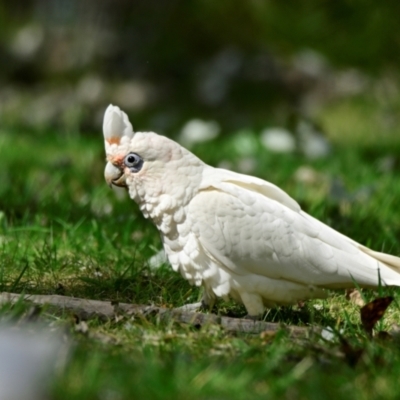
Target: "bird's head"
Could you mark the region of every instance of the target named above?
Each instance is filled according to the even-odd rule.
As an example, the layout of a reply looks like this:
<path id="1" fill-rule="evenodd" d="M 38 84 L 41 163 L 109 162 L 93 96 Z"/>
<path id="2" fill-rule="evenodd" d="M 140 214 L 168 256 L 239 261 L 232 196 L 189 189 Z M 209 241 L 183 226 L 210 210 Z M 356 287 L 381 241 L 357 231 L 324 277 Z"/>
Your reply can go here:
<path id="1" fill-rule="evenodd" d="M 187 188 L 196 186 L 201 178 L 201 169 L 205 164 L 195 156 L 175 142 L 165 137 L 152 132 L 134 132 L 128 117 L 119 107 L 110 105 L 105 112 L 103 126 L 107 164 L 105 170 L 105 179 L 109 185 L 128 187 L 131 197 L 141 204 L 149 200 L 154 202 L 154 198 L 166 194 L 176 197 L 185 197 L 191 191 Z"/>

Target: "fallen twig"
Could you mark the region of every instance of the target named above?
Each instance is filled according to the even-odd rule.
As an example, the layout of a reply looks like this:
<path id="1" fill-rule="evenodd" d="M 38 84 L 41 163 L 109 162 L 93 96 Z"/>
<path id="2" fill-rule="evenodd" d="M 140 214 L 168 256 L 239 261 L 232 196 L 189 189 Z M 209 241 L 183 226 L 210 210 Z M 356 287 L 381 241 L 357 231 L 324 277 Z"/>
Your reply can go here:
<path id="1" fill-rule="evenodd" d="M 285 328 L 293 338 L 294 337 L 307 335 L 310 330 L 304 327 L 286 326 L 281 324 L 262 321 L 252 321 L 252 320 L 218 316 L 214 314 L 206 314 L 178 309 L 170 309 L 154 306 L 123 303 L 113 304 L 108 301 L 93 300 L 57 295 L 38 295 L 18 294 L 3 292 L 0 295 L 0 304 L 9 303 L 16 303 L 21 300 L 28 301 L 36 305 L 46 305 L 51 310 L 58 312 L 70 312 L 76 315 L 83 320 L 95 318 L 102 320 L 108 320 L 120 315 L 145 317 L 151 315 L 157 315 L 163 319 L 171 319 L 178 322 L 191 324 L 200 327 L 207 324 L 217 324 L 222 326 L 226 330 L 230 332 L 237 332 L 250 333 L 254 334 L 264 332 L 276 332 Z"/>

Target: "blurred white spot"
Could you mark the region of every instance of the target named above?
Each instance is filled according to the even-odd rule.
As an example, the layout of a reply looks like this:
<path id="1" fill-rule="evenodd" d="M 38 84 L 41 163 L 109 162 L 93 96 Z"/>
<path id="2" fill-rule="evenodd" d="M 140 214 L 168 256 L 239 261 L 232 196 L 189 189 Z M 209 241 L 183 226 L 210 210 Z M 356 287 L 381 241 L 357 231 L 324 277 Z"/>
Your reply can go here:
<path id="1" fill-rule="evenodd" d="M 279 127 L 274 127 L 272 128 L 268 128 L 263 130 L 261 134 L 261 141 L 264 146 L 269 150 L 273 152 L 282 153 L 290 153 L 294 152 L 296 148 L 296 144 L 295 139 L 291 132 L 283 128 Z"/>
<path id="2" fill-rule="evenodd" d="M 35 101 L 32 102 L 28 112 L 23 115 L 28 123 L 33 126 L 45 126 L 49 124 L 56 119 L 60 109 L 60 105 L 65 105 L 65 101 L 66 94 L 63 100 L 59 98 L 58 93 L 48 91 L 47 93 L 36 96 Z"/>
<path id="3" fill-rule="evenodd" d="M 328 70 L 328 63 L 326 59 L 322 54 L 315 51 L 311 49 L 304 49 L 295 55 L 293 59 L 293 66 L 299 71 L 313 78 L 324 78 Z"/>
<path id="4" fill-rule="evenodd" d="M 117 86 L 112 96 L 112 101 L 117 104 L 124 108 L 134 110 L 141 110 L 145 108 L 149 104 L 152 94 L 152 90 L 149 85 L 141 82 L 132 81 L 128 82 L 125 82 L 118 85 Z"/>
<path id="5" fill-rule="evenodd" d="M 294 175 L 294 179 L 298 182 L 300 182 L 306 184 L 314 184 L 320 180 L 321 178 L 320 174 L 314 169 L 312 167 L 306 166 L 301 166 L 295 171 Z"/>
<path id="6" fill-rule="evenodd" d="M 325 137 L 310 123 L 303 120 L 299 122 L 297 128 L 297 132 L 299 139 L 299 146 L 301 151 L 307 158 L 312 159 L 316 159 L 325 157 L 329 155 L 331 151 L 331 147 L 329 143 Z"/>
<path id="7" fill-rule="evenodd" d="M 324 328 L 321 332 L 321 337 L 327 341 L 333 341 L 336 335 L 332 328 L 330 327 L 326 327 L 328 328 Z"/>
<path id="8" fill-rule="evenodd" d="M 243 130 L 235 134 L 232 139 L 233 144 L 237 153 L 244 156 L 249 156 L 255 154 L 259 146 L 257 139 L 252 131 Z"/>
<path id="9" fill-rule="evenodd" d="M 342 96 L 347 96 L 356 95 L 364 92 L 368 89 L 369 82 L 368 78 L 358 70 L 353 68 L 336 73 L 334 79 L 334 89 L 336 94 Z"/>
<path id="10" fill-rule="evenodd" d="M 116 196 L 117 199 L 120 200 L 120 201 L 125 199 L 128 198 L 128 192 L 126 188 L 125 187 L 121 187 L 115 186 L 113 184 L 112 189 L 113 191 Z"/>
<path id="11" fill-rule="evenodd" d="M 338 336 L 336 332 L 335 332 L 333 328 L 328 326 L 321 331 L 321 337 L 327 341 L 334 341 L 334 339 Z M 341 329 L 339 330 L 339 334 L 341 334 L 345 331 L 342 329 Z"/>
<path id="12" fill-rule="evenodd" d="M 113 212 L 113 207 L 111 203 L 101 201 L 100 199 L 93 199 L 91 203 L 91 211 L 97 216 L 101 217 L 102 216 L 109 215 Z"/>
<path id="13" fill-rule="evenodd" d="M 150 258 L 147 262 L 151 270 L 152 269 L 156 269 L 160 268 L 163 264 L 167 263 L 167 258 L 165 253 L 163 249 L 161 250 Z"/>
<path id="14" fill-rule="evenodd" d="M 40 400 L 47 398 L 48 386 L 51 382 L 52 374 L 66 362 L 68 347 L 63 343 L 60 334 L 43 329 L 39 329 L 35 332 L 30 324 L 25 327 L 14 328 L 2 326 L 0 329 L 0 400 Z"/>
<path id="15" fill-rule="evenodd" d="M 78 97 L 82 102 L 89 104 L 99 102 L 104 92 L 105 86 L 103 81 L 97 76 L 90 75 L 86 76 L 80 81 L 76 92 Z"/>
<path id="16" fill-rule="evenodd" d="M 214 121 L 206 121 L 199 119 L 195 119 L 188 121 L 183 127 L 179 139 L 181 143 L 185 146 L 189 146 L 195 143 L 207 141 L 215 138 L 219 135 L 220 131 L 220 127 L 218 123 Z"/>
<path id="17" fill-rule="evenodd" d="M 44 33 L 42 27 L 35 25 L 29 25 L 19 30 L 11 42 L 11 51 L 17 56 L 21 58 L 29 58 L 33 56 L 37 51 L 41 45 L 43 41 L 44 37 Z"/>

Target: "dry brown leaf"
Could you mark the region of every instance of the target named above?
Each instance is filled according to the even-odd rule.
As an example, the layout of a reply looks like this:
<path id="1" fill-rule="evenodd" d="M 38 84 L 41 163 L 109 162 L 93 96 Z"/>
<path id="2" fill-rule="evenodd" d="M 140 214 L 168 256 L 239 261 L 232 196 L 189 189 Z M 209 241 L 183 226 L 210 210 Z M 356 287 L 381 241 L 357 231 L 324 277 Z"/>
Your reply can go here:
<path id="1" fill-rule="evenodd" d="M 367 333 L 372 337 L 372 331 L 376 323 L 381 319 L 384 314 L 386 310 L 393 300 L 393 297 L 390 296 L 386 297 L 378 298 L 362 307 L 360 311 L 361 315 L 361 321 L 364 328 Z"/>

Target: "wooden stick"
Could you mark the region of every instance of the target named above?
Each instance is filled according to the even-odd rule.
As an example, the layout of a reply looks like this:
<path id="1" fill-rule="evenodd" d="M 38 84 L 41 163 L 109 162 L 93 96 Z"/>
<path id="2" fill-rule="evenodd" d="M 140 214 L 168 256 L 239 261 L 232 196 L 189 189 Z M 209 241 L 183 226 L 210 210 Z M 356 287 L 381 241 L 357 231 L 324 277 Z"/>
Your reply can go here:
<path id="1" fill-rule="evenodd" d="M 255 334 L 263 332 L 268 332 L 272 333 L 284 329 L 286 329 L 291 337 L 305 336 L 310 332 L 309 328 L 292 326 L 283 326 L 282 324 L 262 321 L 254 321 L 246 319 L 233 318 L 220 316 L 213 314 L 206 314 L 197 312 L 185 311 L 181 309 L 170 309 L 154 306 L 123 303 L 113 304 L 108 301 L 93 300 L 57 295 L 39 295 L 19 294 L 3 292 L 0 295 L 0 304 L 9 303 L 14 304 L 21 300 L 30 302 L 36 305 L 46 305 L 51 310 L 57 313 L 64 312 L 70 312 L 76 315 L 83 320 L 97 318 L 104 321 L 114 318 L 120 315 L 145 317 L 152 315 L 157 315 L 162 319 L 171 319 L 178 322 L 191 324 L 200 327 L 207 324 L 216 324 L 221 325 L 227 332 L 238 332 Z"/>

